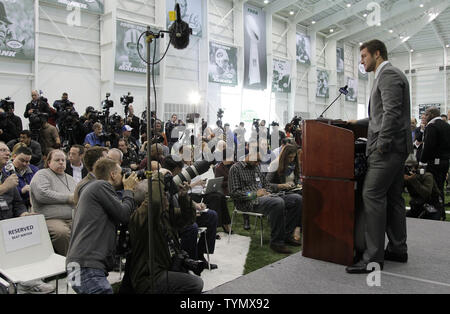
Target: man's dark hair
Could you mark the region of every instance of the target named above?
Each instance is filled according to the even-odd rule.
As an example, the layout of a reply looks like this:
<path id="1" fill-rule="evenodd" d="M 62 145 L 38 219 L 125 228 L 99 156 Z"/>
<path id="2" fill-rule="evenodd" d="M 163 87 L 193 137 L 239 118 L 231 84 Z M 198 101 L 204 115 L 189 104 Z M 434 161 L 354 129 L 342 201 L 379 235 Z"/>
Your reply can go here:
<path id="1" fill-rule="evenodd" d="M 92 172 L 93 170 L 94 165 L 97 160 L 103 157 L 103 152 L 107 152 L 109 150 L 105 147 L 97 146 L 95 146 L 86 150 L 86 151 L 83 158 L 83 163 L 89 172 Z"/>
<path id="2" fill-rule="evenodd" d="M 78 148 L 79 152 L 79 156 L 80 155 L 84 154 L 85 150 L 84 146 L 77 144 L 73 145 L 72 144 L 71 148 Z"/>
<path id="3" fill-rule="evenodd" d="M 443 115 L 442 113 L 441 118 L 444 118 L 448 119 L 448 116 L 444 114 Z"/>
<path id="4" fill-rule="evenodd" d="M 380 55 L 383 59 L 384 60 L 388 60 L 388 54 L 386 46 L 382 41 L 376 39 L 363 43 L 364 44 L 360 46 L 360 51 L 361 51 L 366 48 L 368 48 L 367 49 L 371 55 L 374 55 L 376 51 L 380 51 Z"/>
<path id="5" fill-rule="evenodd" d="M 430 116 L 430 120 L 434 118 L 439 117 L 441 114 L 440 109 L 436 107 L 430 107 L 426 109 L 425 114 L 428 114 Z"/>
<path id="6" fill-rule="evenodd" d="M 31 132 L 28 130 L 23 130 L 18 134 L 23 135 L 21 134 L 28 136 L 26 137 L 31 138 Z"/>
<path id="7" fill-rule="evenodd" d="M 30 148 L 22 146 L 18 148 L 14 153 L 17 157 L 19 154 L 23 154 L 27 155 L 32 156 L 32 152 Z"/>
<path id="8" fill-rule="evenodd" d="M 95 162 L 93 171 L 95 176 L 98 180 L 103 180 L 108 181 L 111 172 L 112 172 L 117 169 L 118 164 L 114 161 L 110 159 L 106 158 L 101 158 Z"/>
<path id="9" fill-rule="evenodd" d="M 63 96 L 67 96 L 69 95 L 65 92 L 61 95 Z"/>
<path id="10" fill-rule="evenodd" d="M 174 170 L 177 168 L 183 169 L 184 164 L 182 161 L 178 161 L 178 162 L 173 159 L 172 156 L 166 156 L 162 162 L 162 167 L 172 172 Z"/>

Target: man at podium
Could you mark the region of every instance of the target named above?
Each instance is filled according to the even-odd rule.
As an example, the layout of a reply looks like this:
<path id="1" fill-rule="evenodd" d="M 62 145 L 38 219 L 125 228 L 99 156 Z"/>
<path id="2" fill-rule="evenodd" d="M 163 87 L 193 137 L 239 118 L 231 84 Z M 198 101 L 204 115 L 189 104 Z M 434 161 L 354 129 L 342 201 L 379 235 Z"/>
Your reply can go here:
<path id="1" fill-rule="evenodd" d="M 367 273 L 372 271 L 372 267 L 368 267 L 372 263 L 378 263 L 381 270 L 385 259 L 400 262 L 407 262 L 406 226 L 405 207 L 404 200 L 402 196 L 404 164 L 407 157 L 412 150 L 412 141 L 410 127 L 410 104 L 409 83 L 403 72 L 390 64 L 388 60 L 387 48 L 384 43 L 378 40 L 373 40 L 363 44 L 360 48 L 361 54 L 361 63 L 365 68 L 366 72 L 375 72 L 375 78 L 369 103 L 369 118 L 362 120 L 348 122 L 368 126 L 367 147 L 366 151 L 368 167 L 363 187 L 363 215 L 355 224 L 363 224 L 365 247 L 360 249 L 356 257 L 356 263 L 346 268 L 347 273 Z M 386 250 L 384 248 L 386 231 L 389 241 Z"/>

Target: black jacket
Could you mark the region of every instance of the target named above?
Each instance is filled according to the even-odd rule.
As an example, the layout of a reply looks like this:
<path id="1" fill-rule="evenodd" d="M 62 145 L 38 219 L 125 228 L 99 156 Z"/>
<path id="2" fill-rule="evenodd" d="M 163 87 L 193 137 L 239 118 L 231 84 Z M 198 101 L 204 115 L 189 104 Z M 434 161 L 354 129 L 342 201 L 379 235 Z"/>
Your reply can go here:
<path id="1" fill-rule="evenodd" d="M 65 173 L 66 173 L 73 177 L 73 168 L 71 166 L 70 161 L 67 161 L 66 164 L 66 168 Z M 87 167 L 83 166 L 82 171 L 82 178 L 85 178 L 88 173 Z"/>
<path id="2" fill-rule="evenodd" d="M 438 119 L 430 123 L 426 126 L 424 134 L 424 143 L 421 157 L 420 162 L 434 164 L 435 159 L 440 158 L 438 159 L 447 160 L 450 158 L 450 125 L 442 120 Z"/>
<path id="3" fill-rule="evenodd" d="M 2 134 L 0 136 L 0 141 L 2 141 L 6 143 L 10 141 L 19 137 L 19 133 L 17 132 L 15 124 L 9 120 L 5 117 L 5 119 L 1 121 L 0 122 L 0 129 L 2 130 Z"/>

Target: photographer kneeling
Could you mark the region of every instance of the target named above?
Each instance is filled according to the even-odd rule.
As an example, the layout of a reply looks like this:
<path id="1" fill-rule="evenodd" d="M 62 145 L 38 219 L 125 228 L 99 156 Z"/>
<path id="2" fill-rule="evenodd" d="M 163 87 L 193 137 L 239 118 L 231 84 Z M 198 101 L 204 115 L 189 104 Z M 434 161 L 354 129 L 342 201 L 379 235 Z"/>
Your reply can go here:
<path id="1" fill-rule="evenodd" d="M 127 178 L 123 177 L 121 168 L 115 161 L 105 158 L 101 158 L 94 164 L 94 173 L 96 180 L 90 181 L 80 189 L 80 197 L 73 222 L 72 233 L 66 263 L 69 279 L 75 292 L 87 294 L 113 294 L 112 288 L 107 279 L 108 271 L 112 270 L 114 265 L 114 253 L 116 237 L 116 225 L 120 223 L 125 224 L 129 222 L 130 216 L 135 207 L 133 195 L 133 190 L 137 182 L 137 176 L 134 172 Z M 115 188 L 121 188 L 122 183 L 124 189 L 122 202 L 116 195 Z"/>
<path id="2" fill-rule="evenodd" d="M 420 169 L 420 173 L 418 170 L 418 161 L 409 158 L 405 163 L 405 173 L 404 175 L 405 185 L 411 197 L 410 204 L 411 210 L 407 211 L 406 216 L 413 218 L 418 218 L 434 220 L 440 220 L 442 210 L 444 209 L 440 191 L 434 179 L 433 175 L 429 172 L 424 172 L 424 169 Z"/>
<path id="3" fill-rule="evenodd" d="M 187 268 L 192 270 L 198 266 L 194 271 L 198 274 L 203 270 L 204 263 L 189 259 L 186 253 L 181 250 L 178 233 L 184 226 L 192 225 L 195 219 L 195 210 L 191 205 L 187 192 L 188 186 L 180 187 L 180 191 L 176 193 L 171 189 L 173 185 L 171 175 L 153 174 L 152 185 L 151 220 L 153 230 L 154 250 L 153 290 L 151 289 L 152 275 L 149 268 L 149 242 L 148 219 L 148 207 L 149 197 L 147 180 L 140 182 L 136 190 L 135 200 L 138 204 L 142 202 L 139 208 L 133 213 L 129 223 L 131 253 L 127 258 L 127 264 L 125 270 L 125 276 L 120 289 L 127 293 L 132 292 L 141 294 L 150 293 L 170 293 L 197 294 L 202 292 L 203 282 L 200 277 L 188 273 Z M 165 191 L 173 191 L 168 193 Z"/>

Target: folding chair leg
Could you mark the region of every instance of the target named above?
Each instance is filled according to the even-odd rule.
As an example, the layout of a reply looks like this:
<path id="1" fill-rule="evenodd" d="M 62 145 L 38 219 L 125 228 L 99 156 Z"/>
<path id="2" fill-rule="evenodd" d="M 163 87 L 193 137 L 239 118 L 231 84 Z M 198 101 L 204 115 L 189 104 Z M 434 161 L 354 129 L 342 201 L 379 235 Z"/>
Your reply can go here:
<path id="1" fill-rule="evenodd" d="M 58 294 L 59 283 L 59 279 L 57 275 L 56 280 L 56 290 L 55 294 Z"/>
<path id="2" fill-rule="evenodd" d="M 255 223 L 254 230 L 253 234 L 255 235 L 256 234 L 256 230 L 258 219 L 258 217 L 253 218 L 255 219 Z"/>
<path id="3" fill-rule="evenodd" d="M 263 217 L 259 217 L 260 221 L 261 230 L 260 233 L 260 243 L 262 248 L 263 245 Z"/>
<path id="4" fill-rule="evenodd" d="M 205 236 L 205 245 L 207 254 L 208 266 L 208 267 L 211 272 L 210 259 L 209 254 L 209 250 L 206 237 L 206 231 L 204 232 Z"/>
<path id="5" fill-rule="evenodd" d="M 231 235 L 231 234 L 233 223 L 234 218 L 236 213 L 235 212 L 234 210 L 232 215 L 230 227 L 229 231 L 228 242 L 229 243 L 230 243 Z"/>

